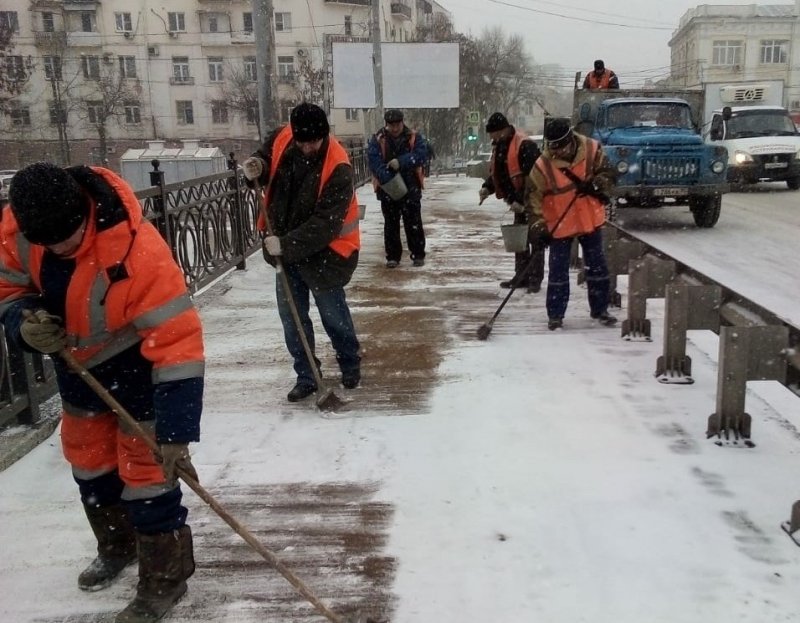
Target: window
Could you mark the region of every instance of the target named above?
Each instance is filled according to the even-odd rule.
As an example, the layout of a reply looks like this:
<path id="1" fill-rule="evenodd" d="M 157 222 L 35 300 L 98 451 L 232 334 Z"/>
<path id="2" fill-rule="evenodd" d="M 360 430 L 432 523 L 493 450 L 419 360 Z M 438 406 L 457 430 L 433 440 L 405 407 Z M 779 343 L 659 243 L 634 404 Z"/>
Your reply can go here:
<path id="1" fill-rule="evenodd" d="M 279 82 L 291 82 L 294 78 L 295 74 L 294 61 L 294 56 L 278 56 L 278 78 Z"/>
<path id="2" fill-rule="evenodd" d="M 185 32 L 185 13 L 181 12 L 168 12 L 168 16 L 169 30 L 172 32 Z"/>
<path id="3" fill-rule="evenodd" d="M 6 78 L 10 81 L 23 81 L 26 77 L 25 66 L 23 56 L 19 55 L 11 55 L 5 57 L 6 73 Z"/>
<path id="4" fill-rule="evenodd" d="M 18 16 L 16 11 L 0 11 L 0 30 L 15 32 L 19 32 Z"/>
<path id="5" fill-rule="evenodd" d="M 250 125 L 257 125 L 259 118 L 259 110 L 257 104 L 252 104 L 247 107 L 246 112 L 246 123 Z"/>
<path id="6" fill-rule="evenodd" d="M 121 78 L 137 78 L 136 60 L 135 56 L 119 56 L 119 70 Z"/>
<path id="7" fill-rule="evenodd" d="M 212 123 L 217 124 L 226 124 L 229 122 L 228 115 L 228 111 L 227 102 L 220 100 L 216 100 L 211 102 Z"/>
<path id="8" fill-rule="evenodd" d="M 788 62 L 788 50 L 789 40 L 762 40 L 761 44 L 760 63 L 765 64 L 784 64 Z"/>
<path id="9" fill-rule="evenodd" d="M 62 80 L 62 65 L 60 56 L 43 56 L 43 63 L 46 80 L 55 80 L 59 81 Z"/>
<path id="10" fill-rule="evenodd" d="M 102 124 L 105 119 L 102 101 L 87 101 L 86 104 L 87 118 L 90 123 L 95 124 Z"/>
<path id="11" fill-rule="evenodd" d="M 209 78 L 210 82 L 223 82 L 223 57 L 208 57 Z"/>
<path id="12" fill-rule="evenodd" d="M 134 124 L 141 124 L 140 104 L 137 102 L 125 102 L 124 107 L 125 123 L 133 125 Z"/>
<path id="13" fill-rule="evenodd" d="M 344 34 L 348 36 L 352 36 L 352 16 L 348 15 L 344 17 Z"/>
<path id="14" fill-rule="evenodd" d="M 50 125 L 59 125 L 67 123 L 67 113 L 60 104 L 53 102 L 49 102 L 48 108 L 49 110 L 49 119 Z"/>
<path id="15" fill-rule="evenodd" d="M 83 56 L 81 59 L 82 63 L 82 68 L 83 74 L 86 79 L 100 79 L 100 60 L 99 56 L 93 55 Z"/>
<path id="16" fill-rule="evenodd" d="M 42 28 L 44 32 L 55 32 L 55 27 L 54 14 L 51 12 L 44 12 L 41 14 L 42 20 Z"/>
<path id="17" fill-rule="evenodd" d="M 177 113 L 177 123 L 180 125 L 194 125 L 193 105 L 192 101 L 187 100 L 183 101 L 176 101 Z"/>
<path id="18" fill-rule="evenodd" d="M 253 16 L 252 12 L 243 12 L 243 26 L 244 34 L 251 35 L 253 32 Z"/>
<path id="19" fill-rule="evenodd" d="M 358 121 L 358 108 L 346 108 L 345 111 L 345 116 L 347 121 Z"/>
<path id="20" fill-rule="evenodd" d="M 718 66 L 725 65 L 741 65 L 743 56 L 743 45 L 741 41 L 735 40 L 721 40 L 719 41 L 714 41 L 712 45 L 713 54 L 712 57 L 712 65 Z"/>
<path id="21" fill-rule="evenodd" d="M 253 82 L 257 81 L 257 76 L 256 57 L 244 57 L 244 72 L 246 79 Z"/>
<path id="22" fill-rule="evenodd" d="M 81 32 L 96 32 L 96 18 L 94 12 L 86 11 L 80 12 L 81 28 Z"/>
<path id="23" fill-rule="evenodd" d="M 132 32 L 132 24 L 131 13 L 125 12 L 115 12 L 115 30 L 118 32 Z"/>
<path id="24" fill-rule="evenodd" d="M 291 21 L 291 12 L 274 12 L 275 24 L 275 32 L 288 32 L 292 30 Z"/>
<path id="25" fill-rule="evenodd" d="M 210 15 L 208 18 L 208 32 L 215 33 L 219 32 L 219 23 L 218 16 L 214 15 Z"/>
<path id="26" fill-rule="evenodd" d="M 12 126 L 30 126 L 31 124 L 30 110 L 27 106 L 13 105 L 9 112 Z"/>
<path id="27" fill-rule="evenodd" d="M 189 82 L 191 77 L 190 74 L 189 62 L 188 57 L 172 57 L 173 71 L 173 78 L 176 83 L 185 82 Z"/>

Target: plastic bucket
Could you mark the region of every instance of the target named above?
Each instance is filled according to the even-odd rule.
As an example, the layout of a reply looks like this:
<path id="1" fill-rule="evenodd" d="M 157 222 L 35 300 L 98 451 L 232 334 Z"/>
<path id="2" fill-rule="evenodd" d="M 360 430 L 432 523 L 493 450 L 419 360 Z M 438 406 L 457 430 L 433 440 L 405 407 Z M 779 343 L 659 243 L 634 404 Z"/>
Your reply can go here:
<path id="1" fill-rule="evenodd" d="M 391 180 L 381 185 L 382 190 L 393 200 L 397 201 L 403 198 L 408 192 L 407 187 L 400 173 L 397 173 Z"/>
<path id="2" fill-rule="evenodd" d="M 359 216 L 359 220 L 364 220 L 366 211 L 366 205 L 364 204 L 359 204 L 358 206 Z"/>
<path id="3" fill-rule="evenodd" d="M 511 252 L 518 253 L 526 251 L 528 247 L 528 225 L 524 224 L 509 224 L 500 226 L 506 252 Z"/>

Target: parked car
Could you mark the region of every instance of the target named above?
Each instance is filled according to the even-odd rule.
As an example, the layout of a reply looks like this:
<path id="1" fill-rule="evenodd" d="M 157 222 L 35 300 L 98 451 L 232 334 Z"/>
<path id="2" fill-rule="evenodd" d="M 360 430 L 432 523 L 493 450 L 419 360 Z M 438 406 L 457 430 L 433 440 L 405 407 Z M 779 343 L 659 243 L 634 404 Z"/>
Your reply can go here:
<path id="1" fill-rule="evenodd" d="M 489 164 L 492 154 L 491 152 L 479 152 L 474 157 L 474 158 L 466 162 L 466 173 L 468 177 L 476 177 L 484 179 L 489 176 Z"/>

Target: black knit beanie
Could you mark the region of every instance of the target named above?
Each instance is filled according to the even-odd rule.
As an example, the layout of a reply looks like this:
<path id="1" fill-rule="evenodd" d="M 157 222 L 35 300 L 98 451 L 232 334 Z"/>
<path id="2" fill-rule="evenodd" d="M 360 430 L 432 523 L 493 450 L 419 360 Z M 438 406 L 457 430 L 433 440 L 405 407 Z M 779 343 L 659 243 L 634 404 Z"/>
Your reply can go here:
<path id="1" fill-rule="evenodd" d="M 486 132 L 488 133 L 497 131 L 502 130 L 510 126 L 510 125 L 507 119 L 503 114 L 499 112 L 494 112 L 489 118 L 485 127 Z"/>
<path id="2" fill-rule="evenodd" d="M 294 140 L 301 142 L 310 142 L 325 138 L 329 135 L 330 127 L 324 110 L 315 104 L 304 102 L 292 109 L 290 116 L 290 123 L 292 130 Z"/>
<path id="3" fill-rule="evenodd" d="M 42 245 L 50 245 L 62 242 L 76 232 L 89 212 L 89 200 L 73 177 L 64 169 L 52 163 L 40 162 L 29 165 L 17 172 L 12 179 L 9 194 L 9 202 L 21 232 L 29 242 Z"/>

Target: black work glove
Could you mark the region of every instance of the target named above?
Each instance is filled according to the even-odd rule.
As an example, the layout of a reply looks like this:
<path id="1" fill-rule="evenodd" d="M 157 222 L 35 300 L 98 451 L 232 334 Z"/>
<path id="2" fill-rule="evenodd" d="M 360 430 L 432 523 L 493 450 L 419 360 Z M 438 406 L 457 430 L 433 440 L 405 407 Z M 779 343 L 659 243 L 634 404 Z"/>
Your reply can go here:
<path id="1" fill-rule="evenodd" d="M 535 246 L 542 247 L 549 245 L 551 238 L 550 232 L 544 219 L 539 219 L 531 224 L 529 230 L 529 243 Z"/>
<path id="2" fill-rule="evenodd" d="M 596 195 L 597 191 L 592 181 L 584 180 L 580 180 L 575 183 L 576 192 L 578 196 L 589 196 Z"/>

